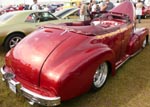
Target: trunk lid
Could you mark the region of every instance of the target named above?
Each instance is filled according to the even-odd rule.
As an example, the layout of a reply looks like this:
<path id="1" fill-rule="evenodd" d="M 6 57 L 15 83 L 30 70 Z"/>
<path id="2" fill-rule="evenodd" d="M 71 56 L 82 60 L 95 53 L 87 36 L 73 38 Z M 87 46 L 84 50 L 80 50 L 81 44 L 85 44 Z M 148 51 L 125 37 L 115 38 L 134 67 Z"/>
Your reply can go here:
<path id="1" fill-rule="evenodd" d="M 41 70 L 44 63 L 50 54 L 62 43 L 68 38 L 69 38 L 70 35 L 63 35 L 64 30 L 47 28 L 45 29 L 41 29 L 37 30 L 29 35 L 25 38 L 13 49 L 7 53 L 6 58 L 6 66 L 10 67 L 17 77 L 18 77 L 33 84 L 38 85 L 39 83 L 39 79 Z"/>

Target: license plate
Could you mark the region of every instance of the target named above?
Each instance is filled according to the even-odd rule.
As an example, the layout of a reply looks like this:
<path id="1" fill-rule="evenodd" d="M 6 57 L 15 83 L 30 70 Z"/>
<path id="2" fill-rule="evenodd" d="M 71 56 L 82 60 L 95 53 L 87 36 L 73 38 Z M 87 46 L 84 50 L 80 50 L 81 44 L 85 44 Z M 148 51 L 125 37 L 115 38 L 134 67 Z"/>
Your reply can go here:
<path id="1" fill-rule="evenodd" d="M 16 95 L 16 85 L 15 85 L 10 82 L 8 82 L 10 90 L 11 89 Z"/>

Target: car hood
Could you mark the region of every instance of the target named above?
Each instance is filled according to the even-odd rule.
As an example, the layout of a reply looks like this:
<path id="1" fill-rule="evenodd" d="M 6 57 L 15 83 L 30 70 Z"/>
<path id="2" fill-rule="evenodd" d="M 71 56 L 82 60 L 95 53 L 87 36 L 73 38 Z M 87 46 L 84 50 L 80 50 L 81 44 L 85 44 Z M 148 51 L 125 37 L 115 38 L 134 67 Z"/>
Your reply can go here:
<path id="1" fill-rule="evenodd" d="M 44 29 L 39 29 L 32 33 L 28 36 L 24 38 L 21 42 L 19 42 L 17 46 L 9 51 L 6 55 L 6 66 L 12 69 L 13 72 L 15 73 L 16 77 L 20 78 L 24 80 L 32 83 L 38 85 L 41 71 L 42 68 L 44 63 L 51 53 L 53 53 L 53 51 L 67 39 L 71 36 L 70 35 L 66 33 L 66 35 L 64 30 L 56 29 L 50 29 L 46 28 Z"/>
<path id="2" fill-rule="evenodd" d="M 127 0 L 123 2 L 119 5 L 110 10 L 110 12 L 113 12 L 125 14 L 128 16 L 129 16 L 129 17 L 131 21 L 135 21 L 135 8 L 132 2 L 131 2 Z"/>

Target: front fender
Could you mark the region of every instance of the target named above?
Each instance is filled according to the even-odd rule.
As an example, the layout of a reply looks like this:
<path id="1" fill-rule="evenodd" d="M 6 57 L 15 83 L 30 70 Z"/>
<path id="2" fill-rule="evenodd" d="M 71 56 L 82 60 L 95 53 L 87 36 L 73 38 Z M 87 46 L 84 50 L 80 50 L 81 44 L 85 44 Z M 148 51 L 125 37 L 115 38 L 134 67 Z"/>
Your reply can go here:
<path id="1" fill-rule="evenodd" d="M 138 28 L 140 29 L 136 29 L 131 37 L 129 42 L 128 47 L 127 53 L 130 55 L 131 55 L 137 52 L 138 50 L 142 48 L 143 41 L 146 39 L 146 43 L 148 43 L 149 35 L 148 37 L 149 33 L 149 30 L 146 28 Z"/>

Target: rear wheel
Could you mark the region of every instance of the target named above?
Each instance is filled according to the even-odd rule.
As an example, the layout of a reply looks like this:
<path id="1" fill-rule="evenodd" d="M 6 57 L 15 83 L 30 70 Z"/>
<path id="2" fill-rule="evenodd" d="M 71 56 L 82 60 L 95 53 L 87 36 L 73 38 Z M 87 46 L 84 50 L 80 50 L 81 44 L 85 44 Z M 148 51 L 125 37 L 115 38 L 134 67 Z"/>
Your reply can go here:
<path id="1" fill-rule="evenodd" d="M 23 34 L 19 33 L 15 33 L 10 35 L 6 38 L 4 45 L 5 50 L 8 51 L 15 46 L 21 41 L 24 36 Z"/>
<path id="2" fill-rule="evenodd" d="M 93 90 L 96 90 L 102 87 L 105 83 L 106 82 L 109 70 L 108 66 L 109 65 L 105 62 L 101 64 L 97 69 L 94 75 L 93 80 Z"/>

